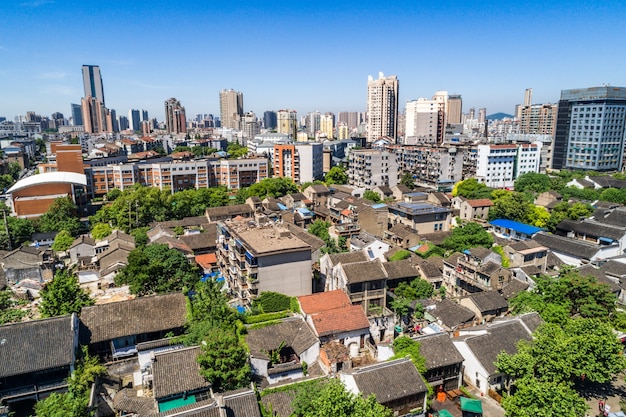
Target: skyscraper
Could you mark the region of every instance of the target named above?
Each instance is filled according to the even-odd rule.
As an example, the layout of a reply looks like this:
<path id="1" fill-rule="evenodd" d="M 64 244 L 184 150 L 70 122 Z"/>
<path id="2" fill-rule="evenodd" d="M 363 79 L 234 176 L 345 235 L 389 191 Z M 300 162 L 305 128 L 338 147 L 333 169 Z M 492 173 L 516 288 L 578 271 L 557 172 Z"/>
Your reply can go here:
<path id="1" fill-rule="evenodd" d="M 231 89 L 227 90 L 225 89 L 220 91 L 220 118 L 222 127 L 239 130 L 242 129 L 240 125 L 243 114 L 243 93 Z"/>
<path id="2" fill-rule="evenodd" d="M 73 126 L 82 126 L 83 124 L 82 112 L 82 108 L 80 104 L 75 104 L 71 103 L 72 122 Z"/>
<path id="3" fill-rule="evenodd" d="M 291 139 L 295 140 L 297 136 L 298 123 L 297 120 L 297 112 L 294 110 L 279 110 L 277 113 L 277 133 L 285 133 L 290 135 Z"/>
<path id="4" fill-rule="evenodd" d="M 554 143 L 553 160 L 552 169 L 578 169 L 602 171 L 617 170 L 622 169 L 622 159 L 624 151 L 626 128 L 626 87 L 604 86 L 578 89 L 562 90 L 558 107 Z"/>
<path id="5" fill-rule="evenodd" d="M 462 120 L 462 99 L 461 95 L 455 95 L 449 95 L 448 100 L 448 108 L 446 120 L 447 124 L 460 124 Z"/>
<path id="6" fill-rule="evenodd" d="M 265 111 L 264 113 L 263 122 L 264 128 L 267 129 L 271 130 L 276 129 L 277 125 L 277 115 L 275 111 Z"/>
<path id="7" fill-rule="evenodd" d="M 134 131 L 139 131 L 141 130 L 141 126 L 140 111 L 135 109 L 129 109 L 128 114 L 129 128 Z"/>
<path id="8" fill-rule="evenodd" d="M 381 71 L 377 80 L 374 80 L 372 76 L 368 76 L 367 113 L 368 122 L 367 129 L 367 141 L 372 142 L 383 136 L 387 136 L 397 140 L 397 124 L 398 102 L 399 84 L 396 75 L 385 77 Z"/>
<path id="9" fill-rule="evenodd" d="M 99 99 L 89 96 L 81 99 L 81 103 L 84 132 L 94 134 L 112 132 L 113 130 L 111 116 L 108 110 L 102 104 Z"/>
<path id="10" fill-rule="evenodd" d="M 519 133 L 526 134 L 542 134 L 551 135 L 553 134 L 556 121 L 557 111 L 557 105 L 553 104 L 530 104 L 521 106 L 520 113 Z"/>
<path id="11" fill-rule="evenodd" d="M 98 99 L 103 106 L 105 105 L 104 93 L 103 88 L 103 84 L 100 70 L 99 66 L 95 65 L 83 65 L 82 68 L 83 79 L 84 89 L 84 97 L 93 97 Z"/>
<path id="12" fill-rule="evenodd" d="M 186 119 L 185 109 L 178 100 L 174 98 L 171 98 L 165 101 L 165 115 L 166 127 L 167 133 L 171 133 L 175 134 L 187 132 Z"/>

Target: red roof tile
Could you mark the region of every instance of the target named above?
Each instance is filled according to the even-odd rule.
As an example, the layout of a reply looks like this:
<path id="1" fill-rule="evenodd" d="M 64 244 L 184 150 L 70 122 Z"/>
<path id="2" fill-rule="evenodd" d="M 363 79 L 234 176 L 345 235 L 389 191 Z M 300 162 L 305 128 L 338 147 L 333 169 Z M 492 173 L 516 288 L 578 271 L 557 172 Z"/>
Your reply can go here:
<path id="1" fill-rule="evenodd" d="M 489 207 L 494 205 L 492 201 L 488 199 L 476 199 L 472 200 L 467 200 L 467 202 L 470 206 L 474 208 L 479 207 Z"/>
<path id="2" fill-rule="evenodd" d="M 351 304 L 350 300 L 343 290 L 336 290 L 298 297 L 302 313 L 309 315 L 346 306 Z"/>
<path id="3" fill-rule="evenodd" d="M 348 305 L 348 306 L 320 312 L 311 316 L 314 327 L 318 336 L 323 336 L 364 329 L 369 329 L 369 322 L 362 307 L 358 305 Z"/>
<path id="4" fill-rule="evenodd" d="M 205 269 L 209 269 L 217 264 L 217 259 L 215 254 L 213 253 L 209 253 L 211 254 L 196 255 L 195 259 L 198 264 Z"/>

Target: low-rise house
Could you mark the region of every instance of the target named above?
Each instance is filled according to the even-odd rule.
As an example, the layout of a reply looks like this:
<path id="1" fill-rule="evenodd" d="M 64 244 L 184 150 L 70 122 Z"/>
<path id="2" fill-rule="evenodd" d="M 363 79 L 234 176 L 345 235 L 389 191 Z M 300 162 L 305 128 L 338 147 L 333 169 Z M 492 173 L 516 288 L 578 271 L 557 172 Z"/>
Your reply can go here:
<path id="1" fill-rule="evenodd" d="M 322 344 L 333 341 L 341 343 L 350 349 L 350 356 L 358 356 L 359 349 L 363 348 L 370 335 L 369 330 L 370 324 L 362 308 L 351 303 L 347 295 L 341 289 L 304 296 L 298 297 L 301 313 Z"/>
<path id="2" fill-rule="evenodd" d="M 500 290 L 512 277 L 511 271 L 503 267 L 502 268 L 500 255 L 486 248 L 479 247 L 465 250 L 461 253 L 455 253 L 443 260 L 443 264 L 444 282 L 449 293 L 457 296 L 481 291 Z"/>
<path id="3" fill-rule="evenodd" d="M 425 203 L 410 203 L 400 202 L 389 206 L 389 223 L 392 227 L 397 224 L 403 224 L 410 227 L 415 230 L 420 234 L 430 233 L 440 231 L 448 231 L 452 217 L 452 209 L 441 207 Z"/>
<path id="4" fill-rule="evenodd" d="M 447 332 L 443 332 L 427 335 L 423 335 L 412 338 L 420 344 L 420 354 L 425 360 L 426 373 L 423 376 L 426 382 L 437 391 L 440 387 L 445 391 L 457 389 L 462 385 L 462 371 L 463 357 L 454 345 L 450 336 Z"/>
<path id="5" fill-rule="evenodd" d="M 397 201 L 403 201 L 404 199 L 404 195 L 410 193 L 411 191 L 412 190 L 405 185 L 403 184 L 396 184 L 395 186 L 391 187 L 394 199 Z"/>
<path id="6" fill-rule="evenodd" d="M 246 336 L 246 342 L 250 350 L 250 360 L 252 372 L 256 375 L 266 378 L 270 385 L 285 380 L 304 378 L 303 369 L 303 363 L 310 365 L 317 363 L 319 356 L 319 341 L 309 327 L 302 318 L 294 317 L 282 321 L 276 324 L 249 330 Z"/>
<path id="7" fill-rule="evenodd" d="M 470 200 L 465 200 L 461 202 L 460 207 L 460 215 L 461 219 L 469 221 L 474 220 L 481 220 L 485 221 L 488 220 L 489 213 L 490 207 L 493 207 L 493 202 L 488 199 L 474 199 Z"/>
<path id="8" fill-rule="evenodd" d="M 372 191 L 377 194 L 380 198 L 381 200 L 392 199 L 394 198 L 393 192 L 391 188 L 388 186 L 384 185 L 380 185 L 373 188 Z"/>
<path id="9" fill-rule="evenodd" d="M 67 379 L 74 369 L 78 347 L 78 318 L 75 314 L 71 315 L 4 325 L 0 326 L 0 407 L 7 404 L 11 413 L 21 401 L 37 401 L 46 397 L 51 393 L 64 391 L 67 386 Z"/>
<path id="10" fill-rule="evenodd" d="M 250 205 L 246 204 L 238 204 L 236 205 L 232 205 L 217 207 L 208 207 L 206 210 L 206 216 L 207 220 L 211 223 L 233 219 L 239 216 L 243 218 L 254 218 L 254 209 Z"/>
<path id="11" fill-rule="evenodd" d="M 56 236 L 59 232 L 41 232 L 37 233 L 33 233 L 30 238 L 31 246 L 39 247 L 44 246 L 48 247 L 52 245 Z"/>
<path id="12" fill-rule="evenodd" d="M 68 250 L 71 262 L 75 263 L 79 262 L 79 258 L 88 257 L 90 258 L 96 255 L 95 247 L 96 243 L 95 240 L 87 235 L 82 235 L 76 238 Z"/>
<path id="13" fill-rule="evenodd" d="M 424 279 L 430 282 L 436 290 L 439 290 L 443 284 L 443 259 L 438 257 L 432 257 L 428 259 L 423 259 L 420 257 L 414 257 L 415 265 L 418 271 L 420 278 Z"/>
<path id="14" fill-rule="evenodd" d="M 81 326 L 80 339 L 82 344 L 89 346 L 90 351 L 109 359 L 116 359 L 137 354 L 136 344 L 163 338 L 167 333 L 181 334 L 186 323 L 186 298 L 181 292 L 162 295 L 136 298 L 132 300 L 96 305 L 82 308 L 80 316 Z"/>
<path id="15" fill-rule="evenodd" d="M 365 397 L 375 395 L 377 402 L 391 409 L 397 415 L 404 415 L 415 409 L 426 411 L 426 401 L 427 387 L 422 377 L 413 363 L 409 358 L 405 358 L 357 368 L 347 371 L 342 371 L 339 375 L 348 392 Z"/>
<path id="16" fill-rule="evenodd" d="M 358 236 L 353 236 L 350 240 L 350 251 L 361 251 L 365 253 L 369 260 L 377 259 L 384 260 L 385 253 L 389 251 L 390 247 L 388 243 L 384 242 L 373 235 L 364 231 L 361 231 Z"/>
<path id="17" fill-rule="evenodd" d="M 336 276 L 338 269 L 338 265 L 341 263 L 348 264 L 346 263 L 363 262 L 368 261 L 368 258 L 366 254 L 360 251 L 353 252 L 349 252 L 333 254 L 325 254 L 320 259 L 320 279 L 322 282 L 322 288 L 327 291 L 338 288 L 338 279 Z"/>
<path id="18" fill-rule="evenodd" d="M 395 246 L 398 246 L 405 249 L 411 248 L 419 243 L 420 239 L 417 231 L 408 226 L 401 223 L 398 223 L 389 229 L 384 231 L 384 238 Z"/>
<path id="19" fill-rule="evenodd" d="M 502 248 L 509 259 L 509 266 L 512 268 L 521 268 L 531 266 L 537 267 L 541 272 L 545 272 L 547 268 L 547 262 L 548 248 L 539 244 L 533 240 L 522 241 L 512 242 Z"/>
<path id="20" fill-rule="evenodd" d="M 546 208 L 549 212 L 559 203 L 563 202 L 563 198 L 561 194 L 553 190 L 549 190 L 539 194 L 535 199 L 534 204 Z"/>
<path id="21" fill-rule="evenodd" d="M 349 348 L 344 344 L 336 341 L 332 341 L 321 345 L 320 352 L 319 364 L 324 373 L 329 374 L 335 374 L 344 369 L 350 369 L 352 365 Z"/>
<path id="22" fill-rule="evenodd" d="M 361 306 L 367 315 L 382 313 L 386 307 L 386 286 L 387 276 L 382 264 L 379 260 L 350 263 L 340 263 L 334 276 L 335 279 L 328 284 L 328 290 L 340 289 L 346 292 L 352 303 Z"/>
<path id="23" fill-rule="evenodd" d="M 99 268 L 100 280 L 101 287 L 106 287 L 110 285 L 114 282 L 114 278 L 119 271 L 128 265 L 128 256 L 135 248 L 134 243 L 130 244 L 124 241 L 118 240 L 111 244 L 107 250 L 98 255 L 96 263 Z"/>
<path id="24" fill-rule="evenodd" d="M 418 301 L 424 306 L 424 317 L 428 322 L 436 324 L 446 331 L 455 331 L 464 328 L 473 327 L 475 320 L 475 313 L 463 306 L 447 298 L 440 300 L 433 300 L 431 299 Z"/>
<path id="25" fill-rule="evenodd" d="M 541 231 L 542 229 L 534 226 L 506 219 L 495 219 L 489 222 L 492 227 L 492 231 L 497 235 L 506 239 L 521 240 L 528 240 L 533 238 L 535 234 Z"/>
<path id="26" fill-rule="evenodd" d="M 452 206 L 452 202 L 448 195 L 442 192 L 430 192 L 432 193 L 428 193 L 427 201 L 434 204 L 442 207 L 446 207 L 448 208 Z"/>
<path id="27" fill-rule="evenodd" d="M 151 364 L 153 380 L 152 385 L 155 403 L 159 412 L 165 411 L 209 399 L 211 385 L 200 373 L 200 366 L 198 362 L 198 357 L 201 353 L 201 347 L 194 346 L 155 354 Z"/>
<path id="28" fill-rule="evenodd" d="M 616 244 L 612 245 L 601 245 L 547 233 L 541 232 L 534 235 L 534 240 L 541 245 L 549 248 L 551 253 L 555 255 L 560 259 L 562 263 L 576 267 L 599 260 L 606 259 L 617 255 L 620 247 Z"/>
<path id="29" fill-rule="evenodd" d="M 626 247 L 626 225 L 621 226 L 604 223 L 601 218 L 597 221 L 593 219 L 586 219 L 578 221 L 565 219 L 556 226 L 555 234 L 573 239 L 581 240 L 601 245 L 605 245 L 618 246 L 616 255 L 621 253 Z"/>
<path id="30" fill-rule="evenodd" d="M 501 295 L 499 291 L 492 290 L 474 293 L 460 298 L 459 300 L 459 304 L 474 312 L 478 321 L 483 322 L 488 322 L 508 311 L 508 304 L 505 298 Z"/>
<path id="31" fill-rule="evenodd" d="M 0 263 L 4 271 L 6 280 L 8 284 L 13 285 L 19 284 L 22 280 L 29 280 L 42 283 L 53 278 L 53 270 L 54 258 L 51 251 L 47 249 L 27 246 L 21 246 L 21 247 L 9 252 L 4 253 L 0 260 Z"/>
<path id="32" fill-rule="evenodd" d="M 452 339 L 455 346 L 464 358 L 464 380 L 474 386 L 485 396 L 489 390 L 500 391 L 504 386 L 506 375 L 499 372 L 495 364 L 498 356 L 501 352 L 516 354 L 518 343 L 523 340 L 530 341 L 533 333 L 542 321 L 537 313 L 530 313 L 503 321 L 495 322 L 481 328 L 461 330 L 459 336 Z"/>
<path id="33" fill-rule="evenodd" d="M 321 184 L 314 184 L 307 187 L 302 193 L 309 200 L 313 201 L 314 207 L 318 202 L 321 205 L 325 205 L 326 199 L 331 193 L 329 189 L 325 185 Z"/>
<path id="34" fill-rule="evenodd" d="M 419 272 L 411 257 L 403 260 L 381 263 L 387 276 L 387 287 L 390 289 L 394 289 L 402 282 L 409 283 L 419 277 Z"/>

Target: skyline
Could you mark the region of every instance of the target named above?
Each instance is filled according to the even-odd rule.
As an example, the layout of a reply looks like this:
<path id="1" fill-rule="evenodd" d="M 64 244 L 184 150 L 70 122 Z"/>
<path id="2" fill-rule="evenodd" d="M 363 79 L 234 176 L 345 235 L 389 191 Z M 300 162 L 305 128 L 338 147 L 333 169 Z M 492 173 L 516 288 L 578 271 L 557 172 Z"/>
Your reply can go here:
<path id="1" fill-rule="evenodd" d="M 0 78 L 3 82 L 0 104 L 0 115 L 10 120 L 29 111 L 48 116 L 57 110 L 70 117 L 70 103 L 79 103 L 83 93 L 81 65 L 99 65 L 108 106 L 122 116 L 130 109 L 147 109 L 151 117 L 164 120 L 164 102 L 172 96 L 182 102 L 189 119 L 200 112 L 219 116 L 219 90 L 232 88 L 243 93 L 245 111 L 254 111 L 259 118 L 265 110 L 295 109 L 300 117 L 308 112 L 366 111 L 368 75 L 378 78 L 378 72 L 399 77 L 399 109 L 409 100 L 432 96 L 438 89 L 463 96 L 463 109 L 486 107 L 488 115 L 499 112 L 512 114 L 515 104 L 522 103 L 525 88 L 533 88 L 533 103 L 558 102 L 561 90 L 597 86 L 607 83 L 616 86 L 626 85 L 623 69 L 626 57 L 620 29 L 626 10 L 618 1 L 597 5 L 582 1 L 553 5 L 535 1 L 474 4 L 472 9 L 464 2 L 450 1 L 445 4 L 413 4 L 403 1 L 381 8 L 374 1 L 333 3 L 324 1 L 311 4 L 247 1 L 210 7 L 198 1 L 172 5 L 166 1 L 122 3 L 116 0 L 96 5 L 75 1 L 16 1 L 3 8 L 3 33 L 0 37 Z"/>

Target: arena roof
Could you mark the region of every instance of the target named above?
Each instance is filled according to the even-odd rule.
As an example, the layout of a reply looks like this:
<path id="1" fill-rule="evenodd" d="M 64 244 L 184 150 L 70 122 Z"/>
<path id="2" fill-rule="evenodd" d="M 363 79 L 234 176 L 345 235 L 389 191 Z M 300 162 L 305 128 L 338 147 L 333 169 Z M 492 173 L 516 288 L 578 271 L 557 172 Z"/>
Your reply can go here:
<path id="1" fill-rule="evenodd" d="M 36 185 L 43 185 L 55 183 L 61 183 L 86 186 L 87 185 L 86 176 L 82 174 L 70 172 L 50 172 L 52 173 L 47 173 L 32 175 L 18 181 L 6 192 L 11 193 Z"/>

